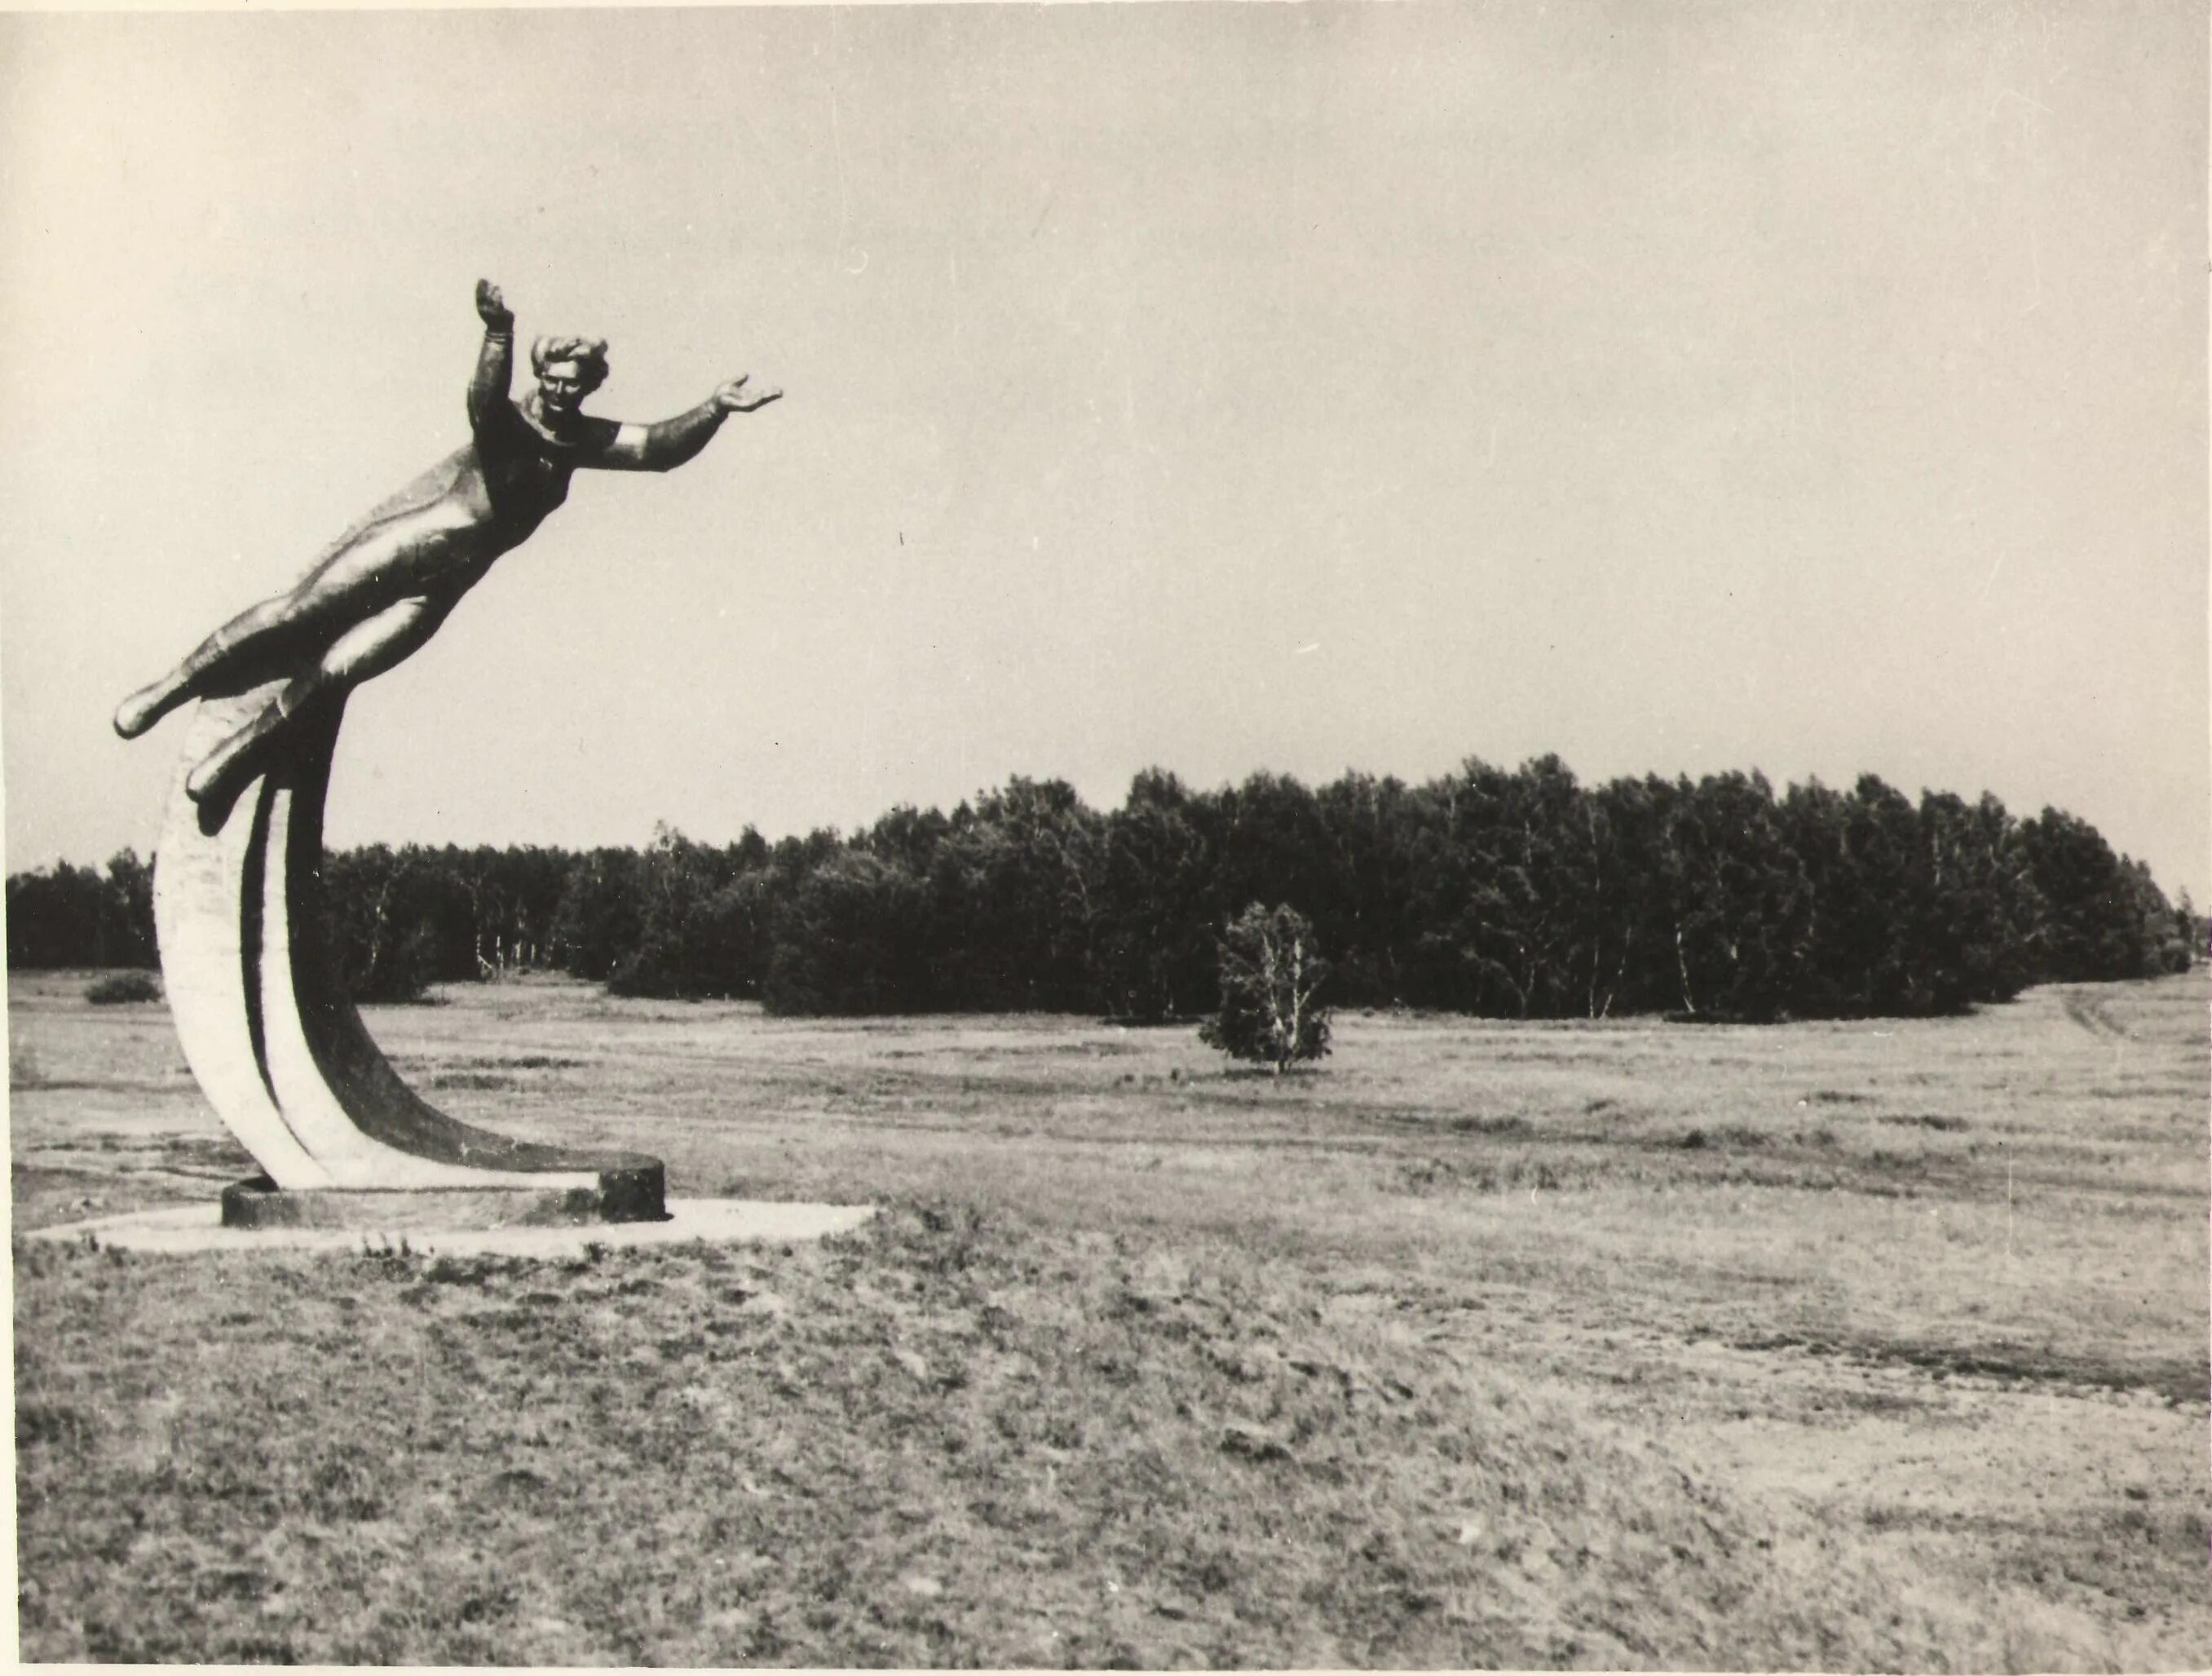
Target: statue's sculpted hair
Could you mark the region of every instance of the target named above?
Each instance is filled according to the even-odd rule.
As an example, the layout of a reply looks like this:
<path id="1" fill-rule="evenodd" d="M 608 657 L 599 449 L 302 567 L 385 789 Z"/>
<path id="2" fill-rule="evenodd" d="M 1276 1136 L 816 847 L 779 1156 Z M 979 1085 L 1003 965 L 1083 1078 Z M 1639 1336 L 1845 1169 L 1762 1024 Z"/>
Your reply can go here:
<path id="1" fill-rule="evenodd" d="M 578 365 L 585 393 L 597 389 L 608 377 L 607 345 L 605 339 L 571 336 L 550 335 L 538 337 L 532 344 L 531 357 L 533 372 L 541 378 L 549 365 L 572 361 Z"/>

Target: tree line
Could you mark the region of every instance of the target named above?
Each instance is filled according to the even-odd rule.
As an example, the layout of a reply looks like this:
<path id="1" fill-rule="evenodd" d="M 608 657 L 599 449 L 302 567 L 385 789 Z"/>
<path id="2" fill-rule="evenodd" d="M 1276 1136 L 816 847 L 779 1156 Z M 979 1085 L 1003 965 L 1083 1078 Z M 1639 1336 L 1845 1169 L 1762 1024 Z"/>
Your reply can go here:
<path id="1" fill-rule="evenodd" d="M 1555 756 L 1509 771 L 1477 761 L 1421 785 L 1352 772 L 1316 789 L 1273 773 L 1203 792 L 1158 769 L 1138 774 L 1119 809 L 1094 811 L 1065 782 L 1015 777 L 947 813 L 900 806 L 862 831 L 707 845 L 664 828 L 645 849 L 368 845 L 325 857 L 325 894 L 349 980 L 363 1000 L 407 999 L 433 984 L 556 969 L 633 996 L 753 997 L 787 1015 L 1053 1009 L 1146 1020 L 1196 1017 L 1215 1009 L 1223 931 L 1250 904 L 1289 905 L 1307 919 L 1328 960 L 1330 1005 L 1416 1007 L 1528 1019 L 1658 1013 L 1706 1021 L 1942 1014 L 2009 997 L 2033 982 L 2133 979 L 2188 968 L 2205 932 L 2187 897 L 2169 904 L 2144 865 L 2115 852 L 2091 824 L 2057 809 L 2016 820 L 1997 799 L 1924 791 L 1917 802 L 1871 775 L 1844 791 L 1812 782 L 1777 793 L 1757 772 L 1582 783 Z M 8 952 L 11 967 L 152 965 L 150 870 L 126 850 L 101 872 L 62 865 L 7 880 Z"/>

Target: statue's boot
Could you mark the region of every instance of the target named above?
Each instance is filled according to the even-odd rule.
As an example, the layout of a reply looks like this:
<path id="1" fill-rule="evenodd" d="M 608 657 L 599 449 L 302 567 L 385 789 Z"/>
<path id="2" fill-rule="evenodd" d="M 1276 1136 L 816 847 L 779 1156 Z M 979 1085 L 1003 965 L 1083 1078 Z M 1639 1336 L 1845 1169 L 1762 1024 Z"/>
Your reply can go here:
<path id="1" fill-rule="evenodd" d="M 190 771 L 185 781 L 186 794 L 206 812 L 225 809 L 261 768 L 264 746 L 286 722 L 289 714 L 280 699 L 270 702 L 246 724 L 234 733 Z"/>
<path id="2" fill-rule="evenodd" d="M 182 689 L 170 679 L 165 679 L 145 686 L 128 697 L 118 708 L 112 721 L 115 730 L 123 739 L 134 739 L 144 734 L 183 699 Z"/>

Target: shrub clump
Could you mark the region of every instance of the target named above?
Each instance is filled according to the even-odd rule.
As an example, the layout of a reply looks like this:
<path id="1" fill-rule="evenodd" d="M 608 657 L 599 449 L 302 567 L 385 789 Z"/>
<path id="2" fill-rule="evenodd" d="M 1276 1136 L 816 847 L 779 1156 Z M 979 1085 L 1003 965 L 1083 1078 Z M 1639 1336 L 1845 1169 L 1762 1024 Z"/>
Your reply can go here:
<path id="1" fill-rule="evenodd" d="M 154 973 L 141 969 L 112 972 L 92 982 L 84 992 L 86 1001 L 96 1005 L 159 1003 L 165 998 L 160 981 Z"/>

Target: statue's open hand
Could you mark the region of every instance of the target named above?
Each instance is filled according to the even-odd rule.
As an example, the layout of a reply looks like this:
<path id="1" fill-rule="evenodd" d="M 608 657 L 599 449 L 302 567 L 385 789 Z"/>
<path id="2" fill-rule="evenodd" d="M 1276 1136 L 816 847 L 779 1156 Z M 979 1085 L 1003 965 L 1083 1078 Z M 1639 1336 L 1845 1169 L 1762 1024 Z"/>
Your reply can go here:
<path id="1" fill-rule="evenodd" d="M 726 411 L 750 413 L 780 399 L 783 393 L 779 389 L 749 389 L 750 375 L 724 383 L 715 389 L 713 399 Z"/>
<path id="2" fill-rule="evenodd" d="M 479 280 L 476 290 L 476 306 L 478 314 L 488 328 L 497 331 L 511 331 L 515 317 L 505 304 L 500 288 L 489 280 Z"/>

